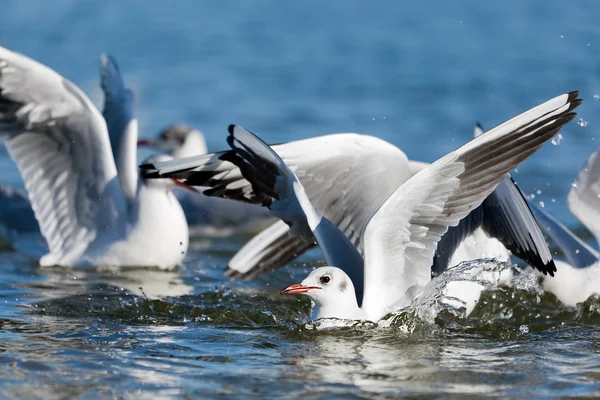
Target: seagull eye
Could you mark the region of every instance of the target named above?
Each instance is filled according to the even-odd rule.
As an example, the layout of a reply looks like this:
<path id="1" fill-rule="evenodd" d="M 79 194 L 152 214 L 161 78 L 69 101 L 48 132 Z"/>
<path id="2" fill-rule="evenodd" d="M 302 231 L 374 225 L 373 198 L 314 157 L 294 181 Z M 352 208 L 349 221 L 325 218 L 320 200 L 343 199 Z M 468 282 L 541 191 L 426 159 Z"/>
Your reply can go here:
<path id="1" fill-rule="evenodd" d="M 331 277 L 327 275 L 323 275 L 325 276 L 320 277 L 320 282 L 323 284 L 328 284 L 330 282 L 331 278 Z"/>

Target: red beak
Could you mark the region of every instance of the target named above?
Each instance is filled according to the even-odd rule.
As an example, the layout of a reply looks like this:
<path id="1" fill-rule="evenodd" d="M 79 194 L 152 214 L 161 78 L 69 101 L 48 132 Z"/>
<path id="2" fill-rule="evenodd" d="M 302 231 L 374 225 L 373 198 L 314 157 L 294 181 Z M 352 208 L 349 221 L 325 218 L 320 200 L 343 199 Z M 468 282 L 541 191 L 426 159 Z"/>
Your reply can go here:
<path id="1" fill-rule="evenodd" d="M 314 289 L 321 289 L 320 287 L 316 286 L 305 286 L 300 283 L 296 283 L 289 286 L 285 288 L 281 291 L 281 294 L 291 295 L 292 294 L 302 294 Z"/>
<path id="2" fill-rule="evenodd" d="M 192 191 L 196 193 L 200 193 L 198 190 L 193 187 L 190 186 L 177 179 L 171 178 L 171 179 L 177 186 L 182 187 L 188 190 Z"/>
<path id="3" fill-rule="evenodd" d="M 152 139 L 138 139 L 137 146 L 140 147 L 156 147 L 156 141 Z"/>

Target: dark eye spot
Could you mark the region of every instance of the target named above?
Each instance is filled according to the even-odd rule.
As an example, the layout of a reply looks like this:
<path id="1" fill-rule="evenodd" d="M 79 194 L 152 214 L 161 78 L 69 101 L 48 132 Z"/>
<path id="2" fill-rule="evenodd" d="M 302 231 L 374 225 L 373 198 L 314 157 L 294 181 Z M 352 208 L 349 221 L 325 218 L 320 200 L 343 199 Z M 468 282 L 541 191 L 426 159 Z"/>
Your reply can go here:
<path id="1" fill-rule="evenodd" d="M 325 275 L 321 277 L 320 278 L 320 282 L 323 284 L 328 284 L 330 282 L 331 278 L 329 275 Z"/>
<path id="2" fill-rule="evenodd" d="M 339 286 L 340 291 L 343 292 L 347 289 L 347 283 L 345 279 L 344 279 Z"/>

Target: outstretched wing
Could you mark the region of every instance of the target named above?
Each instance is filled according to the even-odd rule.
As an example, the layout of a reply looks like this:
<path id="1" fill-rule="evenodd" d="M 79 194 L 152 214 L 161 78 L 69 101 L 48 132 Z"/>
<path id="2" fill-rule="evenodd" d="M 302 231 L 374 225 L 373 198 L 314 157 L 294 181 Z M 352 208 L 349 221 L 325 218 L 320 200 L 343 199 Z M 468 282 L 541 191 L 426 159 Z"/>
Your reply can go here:
<path id="1" fill-rule="evenodd" d="M 11 156 L 19 168 L 41 230 L 48 243 L 50 253 L 44 264 L 68 263 L 69 255 L 78 256 L 102 229 L 113 229 L 124 208 L 123 196 L 116 181 L 116 170 L 104 120 L 98 111 L 76 86 L 50 69 L 22 55 L 0 48 L 0 133 Z"/>
<path id="2" fill-rule="evenodd" d="M 361 233 L 370 217 L 391 193 L 411 176 L 406 155 L 398 148 L 382 140 L 370 136 L 354 134 L 334 134 L 272 146 L 274 150 L 296 175 L 304 187 L 309 199 L 317 212 L 326 218 L 340 229 L 361 252 L 362 250 Z M 232 161 L 236 154 L 232 151 L 182 159 L 160 164 L 141 166 L 158 170 L 155 177 L 171 177 L 179 179 L 192 186 L 211 187 L 204 191 L 205 195 L 229 198 L 262 205 L 267 200 L 255 191 L 238 167 Z"/>
<path id="3" fill-rule="evenodd" d="M 138 123 L 134 116 L 135 97 L 132 91 L 125 86 L 123 79 L 116 60 L 109 55 L 102 53 L 101 58 L 101 87 L 104 94 L 104 104 L 103 115 L 107 125 L 110 142 L 118 173 L 119 182 L 125 196 L 129 202 L 133 202 L 136 196 L 138 175 L 137 168 L 137 149 Z"/>
<path id="4" fill-rule="evenodd" d="M 390 196 L 369 222 L 364 233 L 365 255 L 365 294 L 363 307 L 370 318 L 378 318 L 396 307 L 407 305 L 430 279 L 430 268 L 438 242 L 450 226 L 454 226 L 472 210 L 480 205 L 506 175 L 516 166 L 539 148 L 576 115 L 570 111 L 581 103 L 577 91 L 559 96 L 508 121 L 482 135 L 424 169 L 401 186 Z"/>

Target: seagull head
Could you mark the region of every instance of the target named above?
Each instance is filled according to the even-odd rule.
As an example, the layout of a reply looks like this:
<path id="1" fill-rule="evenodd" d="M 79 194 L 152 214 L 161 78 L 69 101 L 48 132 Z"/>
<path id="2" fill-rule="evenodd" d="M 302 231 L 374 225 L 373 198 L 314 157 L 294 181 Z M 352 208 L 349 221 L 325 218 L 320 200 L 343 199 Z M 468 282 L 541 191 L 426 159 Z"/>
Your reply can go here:
<path id="1" fill-rule="evenodd" d="M 314 305 L 312 319 L 325 318 L 360 319 L 362 314 L 361 309 L 358 307 L 353 283 L 346 273 L 340 269 L 335 267 L 328 266 L 318 268 L 313 271 L 300 283 L 293 284 L 283 289 L 280 294 L 292 295 L 290 294 L 302 294 L 306 295 L 313 301 Z"/>
<path id="2" fill-rule="evenodd" d="M 161 177 L 158 174 L 155 170 L 147 169 L 140 169 L 139 172 L 140 179 L 146 186 L 159 189 L 163 189 L 169 191 L 179 186 L 191 191 L 198 192 L 195 188 L 187 185 L 178 179 Z M 164 162 L 173 160 L 173 157 L 163 154 L 157 154 L 144 159 L 143 164 L 148 164 Z"/>
<path id="3" fill-rule="evenodd" d="M 155 139 L 138 139 L 138 147 L 152 147 L 171 155 L 175 158 L 180 158 L 206 154 L 207 150 L 206 144 L 203 133 L 184 124 L 176 124 L 163 129 Z"/>

